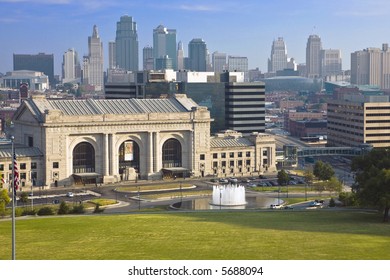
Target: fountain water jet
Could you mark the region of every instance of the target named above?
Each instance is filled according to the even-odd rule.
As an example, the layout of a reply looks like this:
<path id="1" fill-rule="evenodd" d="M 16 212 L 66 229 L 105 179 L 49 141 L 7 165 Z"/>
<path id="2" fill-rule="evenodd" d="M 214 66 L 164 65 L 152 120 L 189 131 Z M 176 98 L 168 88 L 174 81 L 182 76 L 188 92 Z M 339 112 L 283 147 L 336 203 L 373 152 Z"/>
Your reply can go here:
<path id="1" fill-rule="evenodd" d="M 241 185 L 232 185 L 228 184 L 230 185 L 223 185 L 213 186 L 213 191 L 211 205 L 229 207 L 242 206 L 247 204 L 245 197 L 245 187 Z"/>

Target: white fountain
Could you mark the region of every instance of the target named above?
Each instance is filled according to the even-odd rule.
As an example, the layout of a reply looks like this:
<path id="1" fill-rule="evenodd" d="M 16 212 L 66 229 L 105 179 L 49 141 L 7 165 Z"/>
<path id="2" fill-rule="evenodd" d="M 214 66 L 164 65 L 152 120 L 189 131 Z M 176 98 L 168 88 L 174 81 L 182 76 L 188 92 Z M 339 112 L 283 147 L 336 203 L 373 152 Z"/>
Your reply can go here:
<path id="1" fill-rule="evenodd" d="M 228 184 L 230 185 L 214 185 L 213 188 L 212 200 L 210 204 L 217 207 L 212 208 L 228 208 L 226 209 L 233 208 L 237 208 L 244 209 L 246 204 L 245 193 L 245 187 L 241 185 L 233 184 L 234 185 Z"/>

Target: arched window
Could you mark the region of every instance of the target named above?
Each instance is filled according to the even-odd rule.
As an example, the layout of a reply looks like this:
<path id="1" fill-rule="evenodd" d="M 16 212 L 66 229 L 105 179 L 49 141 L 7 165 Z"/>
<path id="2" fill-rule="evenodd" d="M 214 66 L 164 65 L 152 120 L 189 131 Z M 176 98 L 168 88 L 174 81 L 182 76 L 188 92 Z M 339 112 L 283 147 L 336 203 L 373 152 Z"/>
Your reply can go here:
<path id="1" fill-rule="evenodd" d="M 73 173 L 88 173 L 95 172 L 95 151 L 93 147 L 90 143 L 84 142 L 80 142 L 82 143 L 77 144 L 73 151 Z"/>
<path id="2" fill-rule="evenodd" d="M 131 167 L 135 169 L 137 173 L 140 173 L 139 165 L 140 166 L 139 148 L 138 144 L 134 141 L 129 140 L 122 143 L 119 148 L 119 174 L 123 174 L 126 168 Z"/>
<path id="3" fill-rule="evenodd" d="M 163 168 L 176 167 L 182 167 L 182 148 L 180 143 L 178 140 L 171 138 L 164 143 L 162 149 L 162 164 Z"/>

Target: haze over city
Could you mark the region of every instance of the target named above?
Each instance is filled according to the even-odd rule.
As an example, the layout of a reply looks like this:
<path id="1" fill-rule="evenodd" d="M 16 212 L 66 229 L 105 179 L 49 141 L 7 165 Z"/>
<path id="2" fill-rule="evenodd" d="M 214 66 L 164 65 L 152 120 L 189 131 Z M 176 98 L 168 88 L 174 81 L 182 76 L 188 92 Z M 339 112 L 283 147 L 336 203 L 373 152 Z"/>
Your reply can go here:
<path id="1" fill-rule="evenodd" d="M 287 46 L 288 57 L 293 57 L 297 63 L 305 63 L 305 51 L 307 39 L 311 33 L 320 36 L 324 48 L 341 50 L 344 70 L 350 69 L 350 53 L 369 47 L 378 47 L 390 41 L 387 35 L 390 22 L 390 2 L 386 0 L 349 0 L 307 1 L 303 0 L 249 1 L 242 2 L 225 0 L 209 1 L 156 1 L 88 0 L 84 1 L 66 0 L 0 0 L 0 33 L 2 37 L 0 51 L 0 72 L 4 73 L 13 70 L 12 54 L 35 54 L 41 52 L 54 54 L 55 74 L 61 74 L 62 55 L 68 48 L 74 48 L 81 56 L 88 53 L 88 38 L 92 33 L 93 25 L 97 25 L 104 49 L 105 69 L 108 61 L 108 42 L 115 40 L 116 23 L 124 15 L 130 15 L 137 24 L 140 58 L 142 58 L 142 47 L 153 45 L 153 29 L 162 24 L 168 28 L 177 29 L 177 40 L 183 42 L 186 56 L 188 43 L 194 38 L 202 38 L 206 43 L 210 53 L 216 51 L 248 57 L 250 70 L 257 67 L 263 72 L 267 72 L 267 60 L 270 55 L 272 41 L 282 36 Z"/>

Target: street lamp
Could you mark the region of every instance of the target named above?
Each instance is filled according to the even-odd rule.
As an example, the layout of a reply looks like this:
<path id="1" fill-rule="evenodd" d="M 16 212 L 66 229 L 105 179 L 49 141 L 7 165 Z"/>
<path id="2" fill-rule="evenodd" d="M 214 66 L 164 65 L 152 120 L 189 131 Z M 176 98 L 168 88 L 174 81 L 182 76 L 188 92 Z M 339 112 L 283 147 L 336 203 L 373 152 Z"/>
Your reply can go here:
<path id="1" fill-rule="evenodd" d="M 307 201 L 307 182 L 305 185 L 305 201 Z"/>
<path id="2" fill-rule="evenodd" d="M 140 186 L 138 186 L 138 203 L 139 201 L 138 206 L 138 210 L 140 210 L 141 206 L 140 208 L 141 204 L 140 195 Z"/>
<path id="3" fill-rule="evenodd" d="M 12 196 L 12 260 L 16 260 L 16 253 L 15 234 L 16 236 L 15 227 L 15 202 L 16 198 L 15 189 L 15 164 L 14 157 L 15 153 L 14 142 L 14 136 L 10 136 L 11 143 L 11 147 L 12 173 L 12 190 L 11 188 Z"/>
<path id="4" fill-rule="evenodd" d="M 183 199 L 182 188 L 182 182 L 180 182 L 180 188 L 181 200 L 181 204 Z"/>

